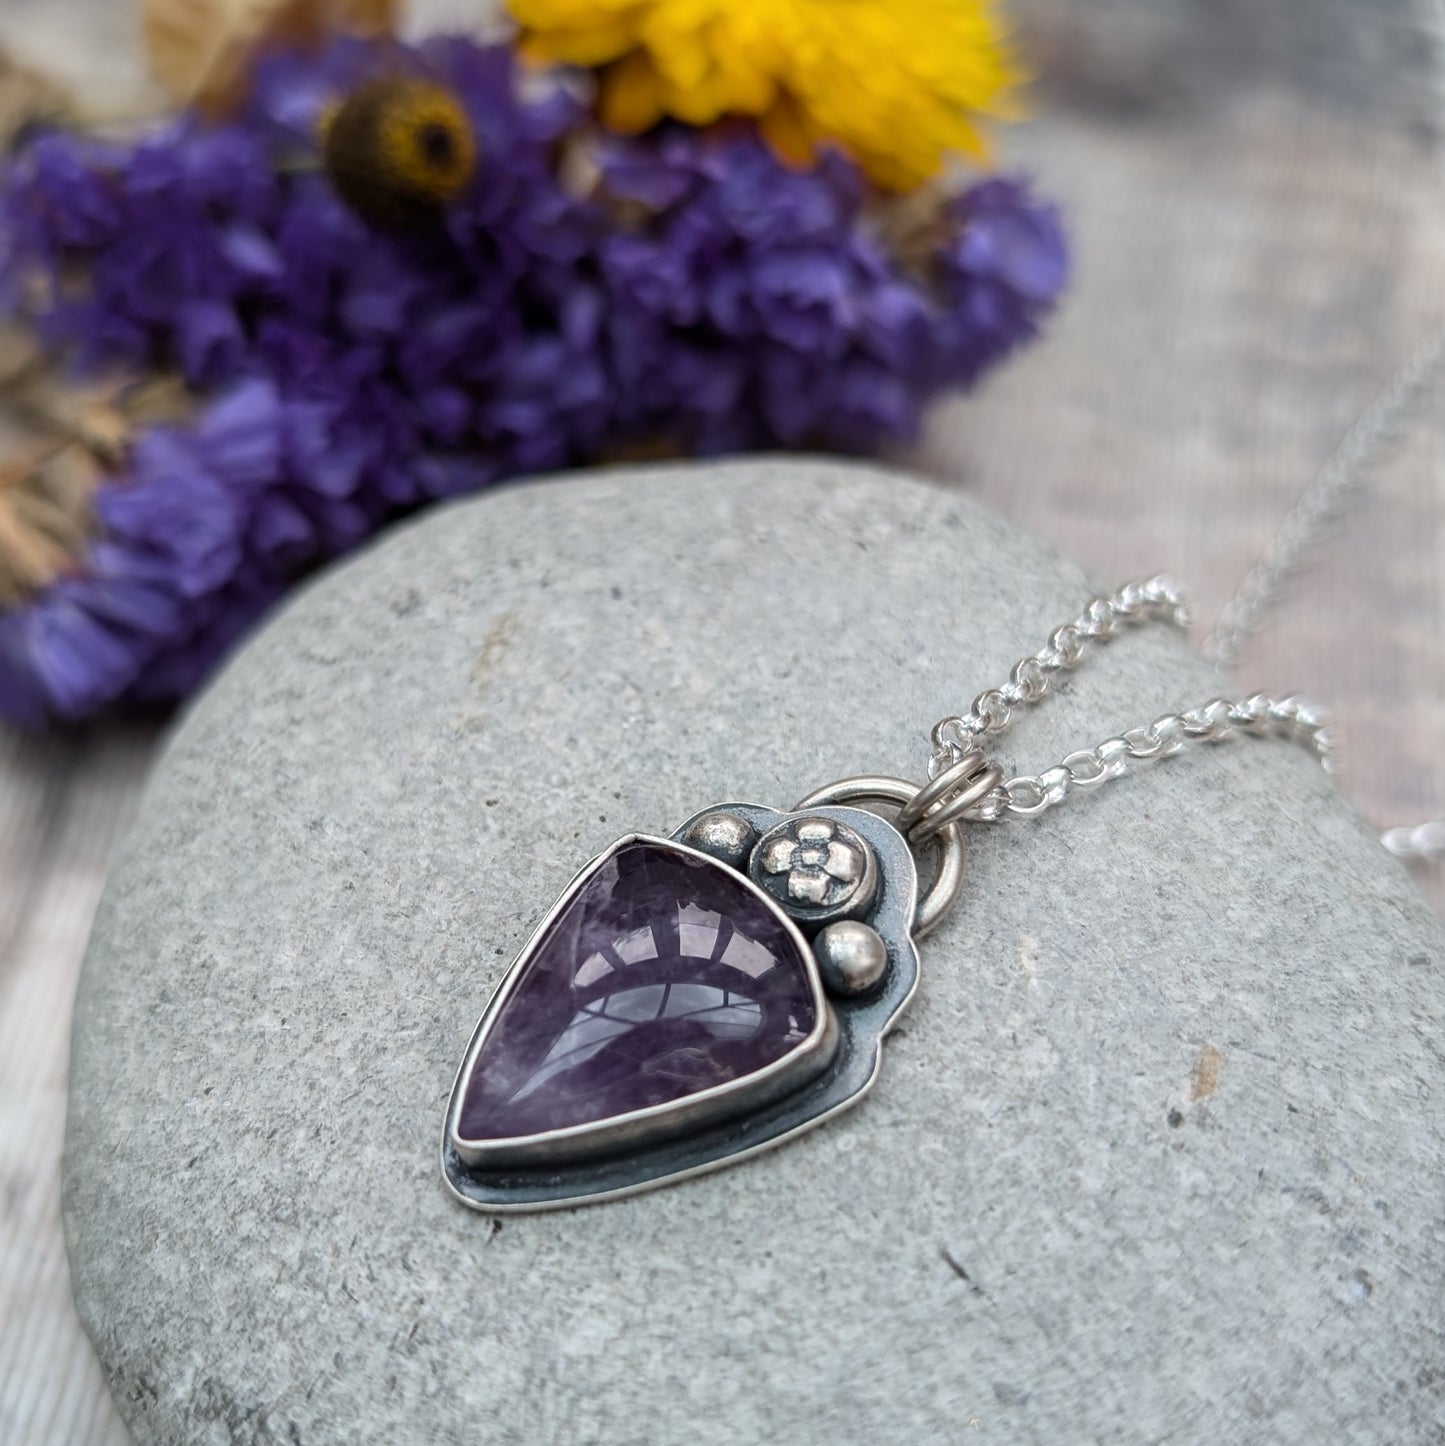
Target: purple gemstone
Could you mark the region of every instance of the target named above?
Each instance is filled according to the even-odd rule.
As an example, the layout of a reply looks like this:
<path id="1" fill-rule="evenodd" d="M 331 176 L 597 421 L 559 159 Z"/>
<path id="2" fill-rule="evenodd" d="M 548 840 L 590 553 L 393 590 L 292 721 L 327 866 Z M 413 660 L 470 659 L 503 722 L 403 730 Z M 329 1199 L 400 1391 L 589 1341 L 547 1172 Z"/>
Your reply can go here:
<path id="1" fill-rule="evenodd" d="M 821 1005 L 797 940 L 781 917 L 738 875 L 720 863 L 660 842 L 632 841 L 605 859 L 536 944 L 478 1055 L 460 1113 L 459 1134 L 471 1142 L 499 1141 L 598 1122 L 740 1080 L 785 1058 L 815 1034 Z"/>

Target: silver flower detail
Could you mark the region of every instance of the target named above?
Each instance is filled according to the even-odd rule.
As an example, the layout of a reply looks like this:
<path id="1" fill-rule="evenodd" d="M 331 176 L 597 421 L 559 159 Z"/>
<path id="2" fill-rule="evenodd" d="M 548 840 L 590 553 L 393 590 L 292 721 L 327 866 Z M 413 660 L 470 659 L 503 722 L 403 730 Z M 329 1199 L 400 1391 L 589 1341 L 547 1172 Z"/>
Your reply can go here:
<path id="1" fill-rule="evenodd" d="M 764 848 L 761 861 L 766 873 L 786 876 L 787 895 L 795 902 L 812 905 L 839 904 L 853 892 L 864 873 L 866 860 L 859 846 L 839 836 L 835 825 L 827 819 L 811 818 L 800 821 L 769 841 Z"/>

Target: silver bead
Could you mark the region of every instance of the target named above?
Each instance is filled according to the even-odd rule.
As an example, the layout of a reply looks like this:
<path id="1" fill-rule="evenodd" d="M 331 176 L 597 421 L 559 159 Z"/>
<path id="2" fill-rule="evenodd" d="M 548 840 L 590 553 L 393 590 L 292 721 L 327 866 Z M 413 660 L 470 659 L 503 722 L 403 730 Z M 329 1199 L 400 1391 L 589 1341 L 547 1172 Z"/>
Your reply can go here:
<path id="1" fill-rule="evenodd" d="M 754 827 L 740 816 L 726 812 L 717 812 L 704 815 L 689 828 L 685 840 L 689 845 L 735 868 L 741 868 L 756 836 Z"/>
<path id="2" fill-rule="evenodd" d="M 815 938 L 813 946 L 824 985 L 830 993 L 847 996 L 862 994 L 875 986 L 882 978 L 888 963 L 887 946 L 879 934 L 868 925 L 856 920 L 843 920 L 827 926 Z"/>

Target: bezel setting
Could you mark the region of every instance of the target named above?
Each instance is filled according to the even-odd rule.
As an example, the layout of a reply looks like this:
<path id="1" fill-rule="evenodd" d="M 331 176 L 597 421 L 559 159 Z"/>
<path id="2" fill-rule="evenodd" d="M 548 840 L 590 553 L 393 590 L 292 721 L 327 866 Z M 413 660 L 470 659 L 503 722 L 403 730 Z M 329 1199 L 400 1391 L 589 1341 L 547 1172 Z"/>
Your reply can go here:
<path id="1" fill-rule="evenodd" d="M 702 851 L 672 839 L 632 833 L 615 842 L 581 869 L 535 930 L 488 1003 L 462 1066 L 449 1114 L 449 1140 L 459 1157 L 474 1166 L 530 1166 L 578 1160 L 656 1142 L 755 1108 L 789 1092 L 827 1066 L 839 1036 L 813 951 L 800 929 L 746 875 Z M 580 1124 L 528 1135 L 483 1139 L 468 1138 L 461 1133 L 463 1106 L 489 1039 L 537 953 L 556 923 L 594 878 L 618 854 L 635 844 L 644 844 L 721 869 L 767 907 L 782 924 L 806 976 L 816 1016 L 813 1030 L 787 1053 L 763 1068 L 674 1100 Z"/>
<path id="2" fill-rule="evenodd" d="M 891 823 L 863 809 L 835 804 L 785 812 L 754 804 L 727 803 L 699 811 L 665 839 L 633 833 L 611 844 L 573 879 L 506 972 L 481 1017 L 457 1073 L 446 1115 L 441 1151 L 444 1179 L 454 1196 L 471 1208 L 490 1213 L 513 1213 L 558 1208 L 613 1199 L 732 1164 L 790 1139 L 860 1101 L 878 1076 L 883 1039 L 917 990 L 918 958 L 913 931 L 918 901 L 917 871 L 909 846 Z M 804 965 L 824 1002 L 801 1063 L 792 1063 L 796 1049 L 769 1068 L 682 1099 L 603 1121 L 505 1142 L 501 1149 L 459 1134 L 460 1114 L 479 1052 L 538 945 L 557 918 L 602 864 L 633 841 L 665 846 L 720 866 L 753 889 L 804 950 Z M 826 994 L 808 936 L 812 932 L 748 879 L 749 858 L 731 864 L 686 842 L 709 815 L 735 815 L 751 826 L 755 841 L 781 824 L 823 816 L 852 831 L 868 845 L 876 870 L 876 890 L 864 917 L 887 946 L 888 962 L 877 987 L 856 997 Z"/>

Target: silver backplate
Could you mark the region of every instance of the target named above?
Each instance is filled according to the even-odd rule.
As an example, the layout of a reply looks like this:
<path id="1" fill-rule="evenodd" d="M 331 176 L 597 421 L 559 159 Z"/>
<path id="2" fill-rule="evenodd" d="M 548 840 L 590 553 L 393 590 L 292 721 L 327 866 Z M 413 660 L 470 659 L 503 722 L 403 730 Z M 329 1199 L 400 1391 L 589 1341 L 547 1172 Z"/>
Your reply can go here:
<path id="1" fill-rule="evenodd" d="M 836 805 L 805 810 L 807 816 L 829 818 L 854 830 L 873 848 L 881 878 L 865 920 L 884 939 L 888 952 L 888 967 L 877 989 L 859 998 L 830 997 L 840 1036 L 830 1065 L 807 1083 L 745 1116 L 705 1126 L 688 1135 L 612 1155 L 530 1169 L 479 1168 L 464 1161 L 444 1132 L 441 1163 L 449 1189 L 467 1206 L 494 1214 L 566 1207 L 613 1198 L 656 1187 L 729 1164 L 775 1146 L 854 1104 L 867 1092 L 879 1070 L 883 1039 L 916 991 L 919 968 L 912 930 L 917 900 L 917 872 L 907 843 L 887 821 L 865 810 Z M 703 816 L 723 812 L 747 819 L 759 835 L 797 815 L 757 805 L 727 803 L 704 810 L 686 821 L 671 837 L 680 844 Z M 456 1100 L 446 1112 L 450 1121 Z"/>

